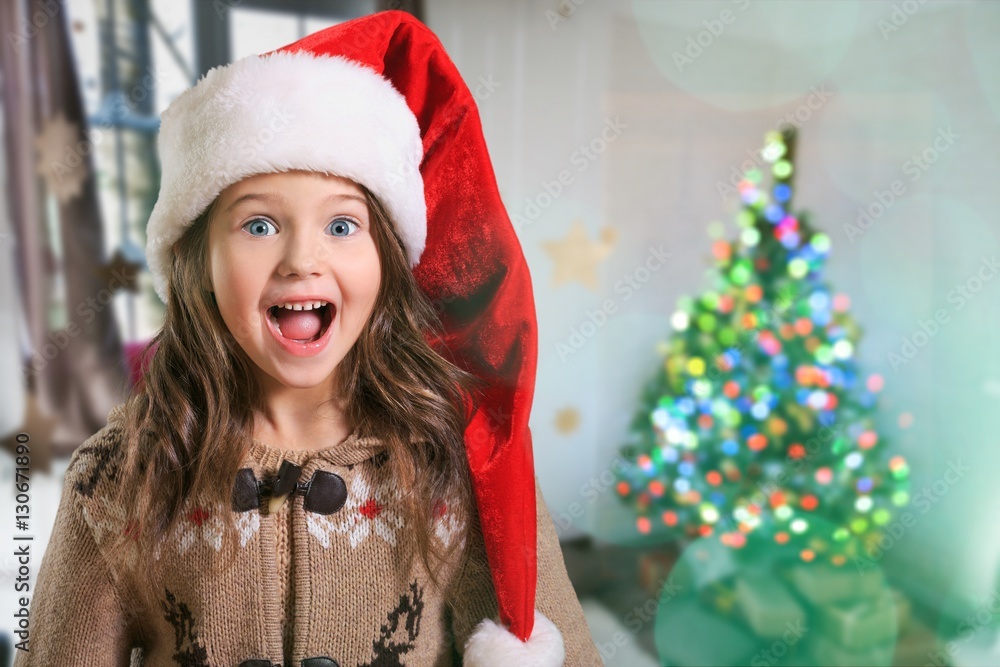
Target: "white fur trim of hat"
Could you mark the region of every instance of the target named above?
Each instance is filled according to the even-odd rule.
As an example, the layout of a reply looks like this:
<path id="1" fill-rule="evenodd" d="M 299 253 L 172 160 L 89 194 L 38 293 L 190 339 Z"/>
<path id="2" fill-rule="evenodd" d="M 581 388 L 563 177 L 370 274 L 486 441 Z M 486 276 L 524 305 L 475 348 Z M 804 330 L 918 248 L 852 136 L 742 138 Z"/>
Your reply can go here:
<path id="1" fill-rule="evenodd" d="M 403 97 L 388 80 L 369 67 L 340 56 L 320 56 L 302 51 L 250 56 L 207 72 L 197 84 L 175 99 L 162 115 L 158 142 L 162 185 L 147 226 L 147 261 L 158 296 L 166 303 L 173 244 L 225 188 L 251 175 L 297 170 L 315 171 L 344 177 L 366 186 L 385 207 L 405 247 L 411 268 L 418 263 L 426 242 L 426 205 L 420 168 L 423 152 L 418 122 Z"/>
<path id="2" fill-rule="evenodd" d="M 561 667 L 565 660 L 565 650 L 562 635 L 554 623 L 536 609 L 531 635 L 525 643 L 495 620 L 485 619 L 478 624 L 466 643 L 462 664 L 469 667 Z"/>

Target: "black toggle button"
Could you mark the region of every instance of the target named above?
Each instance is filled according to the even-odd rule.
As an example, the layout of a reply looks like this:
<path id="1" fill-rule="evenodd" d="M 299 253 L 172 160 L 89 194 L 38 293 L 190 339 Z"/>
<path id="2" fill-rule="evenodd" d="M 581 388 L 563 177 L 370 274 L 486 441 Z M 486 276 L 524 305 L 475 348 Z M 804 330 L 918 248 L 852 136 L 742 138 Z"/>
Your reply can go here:
<path id="1" fill-rule="evenodd" d="M 300 661 L 301 667 L 340 667 L 338 662 L 328 657 L 322 656 L 318 656 L 316 657 L 306 658 Z"/>
<path id="2" fill-rule="evenodd" d="M 295 491 L 298 477 L 301 471 L 301 466 L 294 464 L 287 460 L 283 460 L 273 484 L 271 492 L 272 497 L 278 497 L 285 496 Z"/>
<path id="3" fill-rule="evenodd" d="M 347 499 L 347 489 L 344 480 L 337 474 L 322 470 L 316 470 L 308 484 L 300 485 L 300 493 L 304 493 L 303 507 L 307 510 L 316 513 L 327 515 L 335 513 L 343 507 Z"/>
<path id="4" fill-rule="evenodd" d="M 251 468 L 243 468 L 238 471 L 233 488 L 231 502 L 233 511 L 238 512 L 244 512 L 253 509 L 259 509 L 260 505 L 260 495 L 258 486 L 258 482 Z"/>
<path id="5" fill-rule="evenodd" d="M 345 505 L 347 498 L 347 488 L 343 478 L 332 472 L 321 470 L 315 471 L 308 482 L 297 482 L 302 468 L 288 461 L 283 461 L 276 477 L 257 480 L 251 468 L 239 469 L 232 490 L 231 503 L 233 511 L 243 512 L 255 509 L 262 510 L 273 498 L 282 498 L 297 493 L 304 496 L 303 508 L 312 512 L 327 515 L 337 512 Z M 272 512 L 277 508 L 269 508 Z"/>

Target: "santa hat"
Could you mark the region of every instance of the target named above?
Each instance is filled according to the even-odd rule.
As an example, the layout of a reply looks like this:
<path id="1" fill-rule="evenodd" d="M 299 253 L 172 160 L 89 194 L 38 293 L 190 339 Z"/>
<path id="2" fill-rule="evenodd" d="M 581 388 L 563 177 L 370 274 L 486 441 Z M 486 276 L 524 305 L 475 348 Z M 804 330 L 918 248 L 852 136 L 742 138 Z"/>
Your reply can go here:
<path id="1" fill-rule="evenodd" d="M 484 396 L 464 435 L 476 503 L 500 614 L 479 624 L 467 645 L 465 665 L 561 665 L 564 659 L 563 639 L 553 623 L 534 609 L 536 582 L 536 500 L 529 416 L 534 391 L 537 350 L 536 317 L 528 266 L 499 195 L 474 98 L 436 36 L 415 17 L 400 11 L 384 11 L 327 28 L 277 50 L 212 69 L 163 113 L 158 143 L 162 169 L 161 191 L 147 226 L 147 259 L 158 295 L 166 302 L 172 245 L 225 187 L 250 175 L 295 170 L 326 172 L 364 184 L 383 203 L 401 238 L 418 284 L 431 299 L 442 305 L 446 344 L 461 367 L 487 381 Z"/>

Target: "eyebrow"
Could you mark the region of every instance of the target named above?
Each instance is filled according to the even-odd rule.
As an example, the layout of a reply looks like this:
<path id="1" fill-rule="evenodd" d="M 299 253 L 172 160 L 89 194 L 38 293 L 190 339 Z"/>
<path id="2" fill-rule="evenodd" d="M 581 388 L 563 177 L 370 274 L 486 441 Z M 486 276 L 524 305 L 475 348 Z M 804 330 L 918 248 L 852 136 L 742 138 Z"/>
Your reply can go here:
<path id="1" fill-rule="evenodd" d="M 248 193 L 240 196 L 225 209 L 224 213 L 228 213 L 245 201 L 268 201 L 274 199 L 284 202 L 285 198 L 281 194 L 274 192 L 264 192 L 262 193 Z M 357 201 L 363 204 L 367 205 L 366 200 L 362 197 L 357 195 L 346 193 L 336 193 L 325 198 L 321 201 L 325 203 L 330 201 L 348 199 Z"/>

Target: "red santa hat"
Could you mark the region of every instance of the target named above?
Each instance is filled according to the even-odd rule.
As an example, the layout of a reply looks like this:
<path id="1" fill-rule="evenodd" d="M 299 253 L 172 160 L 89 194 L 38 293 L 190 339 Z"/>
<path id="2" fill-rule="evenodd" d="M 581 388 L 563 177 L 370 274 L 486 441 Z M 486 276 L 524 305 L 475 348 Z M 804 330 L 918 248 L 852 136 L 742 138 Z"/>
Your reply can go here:
<path id="1" fill-rule="evenodd" d="M 224 188 L 250 175 L 295 170 L 331 173 L 364 184 L 384 204 L 401 238 L 418 284 L 430 298 L 442 304 L 447 345 L 460 365 L 488 382 L 484 397 L 465 433 L 466 448 L 484 540 L 499 608 L 499 619 L 485 619 L 466 645 L 465 665 L 561 665 L 565 657 L 562 637 L 552 622 L 535 609 L 536 569 L 536 502 L 529 416 L 534 391 L 537 350 L 536 316 L 528 267 L 498 191 L 474 98 L 437 37 L 415 17 L 400 11 L 384 11 L 327 28 L 277 50 L 212 69 L 163 113 L 158 143 L 162 167 L 161 190 L 147 226 L 147 259 L 158 295 L 166 302 L 172 245 Z"/>

